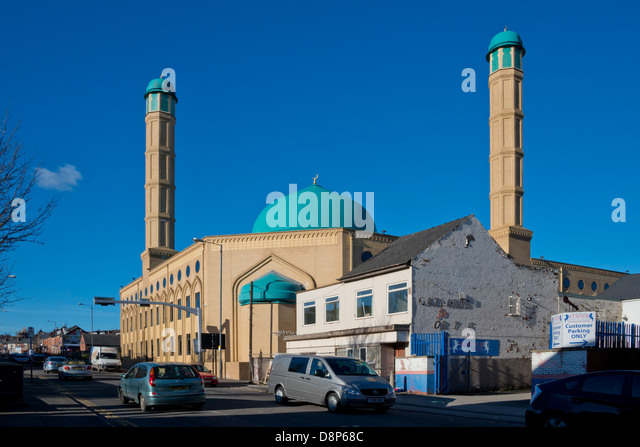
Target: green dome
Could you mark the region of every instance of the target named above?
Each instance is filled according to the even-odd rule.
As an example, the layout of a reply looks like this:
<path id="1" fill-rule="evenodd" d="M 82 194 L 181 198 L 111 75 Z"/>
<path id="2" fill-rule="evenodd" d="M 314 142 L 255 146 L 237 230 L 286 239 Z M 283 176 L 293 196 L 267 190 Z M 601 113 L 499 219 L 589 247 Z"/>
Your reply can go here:
<path id="1" fill-rule="evenodd" d="M 504 47 L 516 46 L 521 48 L 523 57 L 525 53 L 525 49 L 522 41 L 518 33 L 511 31 L 506 30 L 502 32 L 497 34 L 491 39 L 486 57 L 486 60 L 489 61 L 489 55 L 494 51 L 499 48 Z"/>
<path id="2" fill-rule="evenodd" d="M 263 210 L 255 221 L 252 232 L 259 233 L 332 228 L 347 228 L 375 233 L 376 229 L 372 216 L 347 193 L 344 197 L 319 185 L 313 184 L 306 188 L 275 200 Z M 334 219 L 334 207 L 339 207 L 340 216 Z M 354 217 L 356 212 L 361 212 L 359 218 Z M 295 209 L 292 203 L 293 199 L 296 203 Z"/>
<path id="3" fill-rule="evenodd" d="M 176 101 L 177 103 L 177 98 L 174 92 L 166 91 L 164 91 L 162 87 L 163 83 L 163 79 L 162 78 L 158 78 L 150 81 L 147 87 L 145 95 L 145 99 L 151 93 L 166 93 L 176 97 Z"/>
<path id="4" fill-rule="evenodd" d="M 296 303 L 296 293 L 304 289 L 302 285 L 278 273 L 273 271 L 252 282 L 254 286 L 253 293 L 253 303 Z M 240 291 L 239 300 L 240 305 L 245 305 L 251 303 L 251 282 L 243 286 Z"/>

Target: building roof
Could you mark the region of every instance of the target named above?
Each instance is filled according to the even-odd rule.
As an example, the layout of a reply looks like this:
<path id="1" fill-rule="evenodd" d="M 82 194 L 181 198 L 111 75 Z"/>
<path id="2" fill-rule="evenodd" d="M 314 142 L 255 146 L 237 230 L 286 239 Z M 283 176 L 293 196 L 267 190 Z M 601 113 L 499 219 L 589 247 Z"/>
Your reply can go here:
<path id="1" fill-rule="evenodd" d="M 640 274 L 632 274 L 623 276 L 612 285 L 601 293 L 597 295 L 597 299 L 603 299 L 617 301 L 640 298 Z"/>
<path id="2" fill-rule="evenodd" d="M 352 280 L 367 275 L 386 270 L 408 267 L 413 258 L 443 237 L 457 228 L 465 221 L 474 216 L 470 215 L 432 228 L 401 237 L 395 241 L 379 253 L 358 266 L 339 279 L 342 281 Z"/>

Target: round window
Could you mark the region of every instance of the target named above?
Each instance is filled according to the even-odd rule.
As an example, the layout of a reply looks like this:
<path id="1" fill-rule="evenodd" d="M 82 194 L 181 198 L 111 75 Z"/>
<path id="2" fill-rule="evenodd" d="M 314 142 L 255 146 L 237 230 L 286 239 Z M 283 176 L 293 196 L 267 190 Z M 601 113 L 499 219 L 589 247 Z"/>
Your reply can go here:
<path id="1" fill-rule="evenodd" d="M 566 291 L 570 286 L 571 284 L 570 279 L 565 277 L 563 281 L 563 286 Z"/>
<path id="2" fill-rule="evenodd" d="M 584 287 L 584 282 L 585 281 L 581 280 L 578 282 L 578 286 L 581 291 Z"/>
<path id="3" fill-rule="evenodd" d="M 196 273 L 198 273 L 200 269 L 200 262 L 198 261 L 196 261 L 195 265 L 195 269 Z"/>
<path id="4" fill-rule="evenodd" d="M 596 282 L 594 281 L 591 286 L 592 290 L 593 291 L 595 292 L 597 290 L 598 286 Z"/>

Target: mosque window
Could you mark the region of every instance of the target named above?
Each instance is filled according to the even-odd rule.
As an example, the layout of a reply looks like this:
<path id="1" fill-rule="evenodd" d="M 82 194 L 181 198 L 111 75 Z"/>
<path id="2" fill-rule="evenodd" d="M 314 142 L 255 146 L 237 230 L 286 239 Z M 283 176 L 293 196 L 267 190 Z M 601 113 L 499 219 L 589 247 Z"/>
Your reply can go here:
<path id="1" fill-rule="evenodd" d="M 563 286 L 565 290 L 569 289 L 571 283 L 569 278 L 565 277 L 563 280 Z"/>
<path id="2" fill-rule="evenodd" d="M 181 279 L 181 275 L 182 277 L 181 272 L 181 270 L 179 270 L 177 276 L 177 280 L 180 281 Z"/>
<path id="3" fill-rule="evenodd" d="M 164 278 L 163 281 L 163 288 L 166 288 L 166 278 Z"/>
<path id="4" fill-rule="evenodd" d="M 310 301 L 305 303 L 304 302 L 303 311 L 303 321 L 304 325 L 312 325 L 316 323 L 316 310 L 315 301 Z"/>
<path id="5" fill-rule="evenodd" d="M 363 262 L 364 262 L 371 258 L 373 256 L 371 252 L 369 251 L 364 251 L 361 256 L 362 263 Z"/>
<path id="6" fill-rule="evenodd" d="M 181 320 L 181 317 L 182 309 L 178 308 L 177 311 L 177 319 L 180 320 Z M 177 301 L 178 306 L 181 306 L 181 299 L 178 299 L 178 303 Z"/>
<path id="7" fill-rule="evenodd" d="M 196 261 L 195 266 L 195 272 L 198 273 L 200 269 L 200 262 L 198 261 Z"/>
<path id="8" fill-rule="evenodd" d="M 195 296 L 195 306 L 196 308 L 200 308 L 200 292 L 197 292 Z"/>
<path id="9" fill-rule="evenodd" d="M 499 64 L 498 51 L 494 51 L 491 55 L 491 71 L 493 72 L 499 69 Z"/>
<path id="10" fill-rule="evenodd" d="M 595 292 L 597 290 L 598 286 L 596 282 L 594 281 L 591 286 L 592 290 L 593 291 Z"/>
<path id="11" fill-rule="evenodd" d="M 160 284 L 159 281 L 157 281 L 156 286 L 156 291 L 158 292 L 160 288 Z"/>
<path id="12" fill-rule="evenodd" d="M 153 285 L 151 285 L 150 288 L 150 292 L 153 293 Z M 145 289 L 145 291 L 145 297 L 147 294 Z"/>
<path id="13" fill-rule="evenodd" d="M 173 274 L 171 274 L 170 277 L 170 284 L 172 285 L 174 281 L 173 280 Z"/>
<path id="14" fill-rule="evenodd" d="M 515 68 L 521 69 L 522 63 L 522 56 L 521 49 L 517 47 L 515 47 L 514 50 L 514 62 Z"/>
<path id="15" fill-rule="evenodd" d="M 578 282 L 578 286 L 581 291 L 584 287 L 584 282 L 585 281 L 581 280 Z"/>
<path id="16" fill-rule="evenodd" d="M 191 307 L 190 300 L 190 296 L 187 296 L 186 299 L 186 307 Z M 190 312 L 186 312 L 186 318 L 189 318 L 191 314 Z"/>
<path id="17" fill-rule="evenodd" d="M 511 48 L 503 48 L 503 62 L 502 66 L 505 68 L 511 67 L 512 65 L 512 61 Z"/>
<path id="18" fill-rule="evenodd" d="M 190 266 L 187 266 L 185 272 L 187 279 L 190 275 Z"/>
<path id="19" fill-rule="evenodd" d="M 609 288 L 609 284 L 607 283 L 605 283 L 604 286 L 604 290 L 607 290 Z"/>

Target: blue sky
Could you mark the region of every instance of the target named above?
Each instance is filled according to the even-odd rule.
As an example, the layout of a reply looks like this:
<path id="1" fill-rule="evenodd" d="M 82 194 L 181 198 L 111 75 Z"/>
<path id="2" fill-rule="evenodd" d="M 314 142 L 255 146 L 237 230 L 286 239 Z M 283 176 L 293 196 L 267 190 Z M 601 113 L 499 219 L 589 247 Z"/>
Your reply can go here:
<path id="1" fill-rule="evenodd" d="M 0 333 L 12 333 L 26 326 L 49 330 L 64 323 L 90 329 L 90 309 L 76 305 L 98 296 L 118 296 L 119 288 L 141 274 L 140 255 L 144 249 L 144 93 L 147 83 L 169 67 L 176 71 L 177 109 L 176 146 L 176 250 L 190 245 L 193 237 L 250 232 L 271 191 L 287 192 L 289 184 L 307 187 L 317 173 L 320 185 L 341 192 L 374 192 L 376 227 L 396 236 L 407 234 L 473 213 L 489 228 L 489 108 L 485 54 L 491 37 L 505 28 L 519 32 L 527 51 L 523 61 L 524 147 L 524 225 L 533 231 L 532 256 L 621 271 L 640 272 L 637 237 L 640 196 L 637 180 L 638 144 L 638 4 L 587 2 L 502 2 L 266 1 L 144 2 L 56 2 L 4 3 L 0 9 L 3 48 L 0 75 L 0 106 L 21 122 L 20 141 L 46 175 L 26 211 L 53 196 L 61 198 L 42 235 L 42 244 L 24 244 L 12 256 L 17 291 L 26 298 L 0 314 Z M 110 329 L 119 326 L 117 309 L 95 307 L 94 329 Z M 476 92 L 463 93 L 461 72 L 467 67 L 476 71 Z M 611 221 L 614 198 L 626 200 L 626 222 Z"/>

